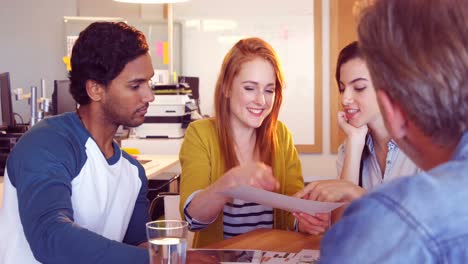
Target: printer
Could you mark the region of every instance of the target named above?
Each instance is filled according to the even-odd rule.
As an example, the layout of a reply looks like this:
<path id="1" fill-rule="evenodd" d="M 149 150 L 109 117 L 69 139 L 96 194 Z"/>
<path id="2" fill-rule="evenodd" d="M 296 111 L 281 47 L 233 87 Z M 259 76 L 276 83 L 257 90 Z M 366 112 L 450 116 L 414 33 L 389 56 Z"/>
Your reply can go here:
<path id="1" fill-rule="evenodd" d="M 148 110 L 143 124 L 135 128 L 135 135 L 139 138 L 183 138 L 185 130 L 192 119 L 192 114 L 194 114 L 198 108 L 195 100 L 191 98 L 191 91 L 189 86 L 180 82 L 179 84 L 163 85 L 152 85 L 152 89 L 155 96 L 155 100 L 149 103 Z"/>

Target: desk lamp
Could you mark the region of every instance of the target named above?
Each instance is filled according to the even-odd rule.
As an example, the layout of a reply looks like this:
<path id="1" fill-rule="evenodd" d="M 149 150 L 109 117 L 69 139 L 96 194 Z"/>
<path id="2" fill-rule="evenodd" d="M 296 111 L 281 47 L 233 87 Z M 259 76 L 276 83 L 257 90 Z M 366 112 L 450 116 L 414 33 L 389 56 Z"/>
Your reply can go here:
<path id="1" fill-rule="evenodd" d="M 190 0 L 113 0 L 116 2 L 132 3 L 141 4 L 166 4 L 167 6 L 167 14 L 168 36 L 168 46 L 169 62 L 168 69 L 170 77 L 169 80 L 171 83 L 175 82 L 174 77 L 173 54 L 173 14 L 172 3 L 186 2 Z"/>

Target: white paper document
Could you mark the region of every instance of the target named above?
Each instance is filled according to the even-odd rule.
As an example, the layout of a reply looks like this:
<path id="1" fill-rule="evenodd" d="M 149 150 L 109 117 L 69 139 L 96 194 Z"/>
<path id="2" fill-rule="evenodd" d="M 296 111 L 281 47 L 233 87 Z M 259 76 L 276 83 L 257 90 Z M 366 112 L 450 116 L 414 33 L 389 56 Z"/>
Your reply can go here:
<path id="1" fill-rule="evenodd" d="M 327 213 L 343 205 L 345 203 L 323 202 L 302 199 L 280 194 L 248 186 L 239 186 L 224 192 L 225 195 L 245 201 L 252 202 L 285 210 L 292 212 L 302 212 L 310 214 L 323 213 Z"/>

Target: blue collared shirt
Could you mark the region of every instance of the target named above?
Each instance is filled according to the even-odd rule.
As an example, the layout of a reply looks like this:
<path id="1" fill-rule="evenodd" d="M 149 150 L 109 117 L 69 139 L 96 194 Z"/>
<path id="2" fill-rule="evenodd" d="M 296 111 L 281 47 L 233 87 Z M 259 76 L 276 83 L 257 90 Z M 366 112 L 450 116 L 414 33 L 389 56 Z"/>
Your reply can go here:
<path id="1" fill-rule="evenodd" d="M 410 177 L 403 177 L 383 186 L 354 202 L 348 207 L 342 219 L 327 232 L 321 243 L 321 254 L 320 263 L 468 263 L 468 208 L 465 203 L 468 199 L 468 132 L 465 132 L 457 147 L 451 160 L 429 171 L 420 173 Z"/>

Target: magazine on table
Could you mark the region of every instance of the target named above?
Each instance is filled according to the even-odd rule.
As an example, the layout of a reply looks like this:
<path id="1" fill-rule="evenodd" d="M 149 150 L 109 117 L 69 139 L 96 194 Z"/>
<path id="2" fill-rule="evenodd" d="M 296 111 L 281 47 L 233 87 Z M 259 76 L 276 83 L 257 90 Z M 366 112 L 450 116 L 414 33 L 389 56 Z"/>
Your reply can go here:
<path id="1" fill-rule="evenodd" d="M 320 252 L 317 250 L 304 249 L 297 253 L 282 252 L 264 251 L 262 255 L 261 263 L 270 264 L 314 264 L 318 262 Z"/>
<path id="2" fill-rule="evenodd" d="M 254 263 L 277 264 L 316 264 L 319 258 L 319 250 L 304 249 L 297 253 L 265 251 L 257 250 L 235 249 L 188 249 L 190 251 L 216 258 L 219 263 L 228 264 L 243 264 L 241 263 L 249 264 Z"/>
<path id="3" fill-rule="evenodd" d="M 227 264 L 239 264 L 243 263 L 247 264 L 256 263 L 261 263 L 262 251 L 258 250 L 254 250 L 232 249 L 189 249 L 189 251 L 195 252 L 209 256 L 215 257 L 220 263 Z"/>

